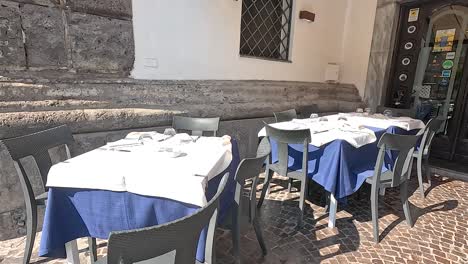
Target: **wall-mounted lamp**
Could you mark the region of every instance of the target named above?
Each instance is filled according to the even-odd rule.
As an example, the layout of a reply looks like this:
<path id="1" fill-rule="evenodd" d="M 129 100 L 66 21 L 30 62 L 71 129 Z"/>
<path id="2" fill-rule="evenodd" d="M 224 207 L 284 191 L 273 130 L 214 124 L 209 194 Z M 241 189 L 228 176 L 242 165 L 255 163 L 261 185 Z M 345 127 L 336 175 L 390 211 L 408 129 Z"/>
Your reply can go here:
<path id="1" fill-rule="evenodd" d="M 302 10 L 304 11 L 300 11 L 299 16 L 300 19 L 303 20 L 307 21 L 308 22 L 314 22 L 315 20 L 315 13 L 313 13 L 308 11 Z"/>

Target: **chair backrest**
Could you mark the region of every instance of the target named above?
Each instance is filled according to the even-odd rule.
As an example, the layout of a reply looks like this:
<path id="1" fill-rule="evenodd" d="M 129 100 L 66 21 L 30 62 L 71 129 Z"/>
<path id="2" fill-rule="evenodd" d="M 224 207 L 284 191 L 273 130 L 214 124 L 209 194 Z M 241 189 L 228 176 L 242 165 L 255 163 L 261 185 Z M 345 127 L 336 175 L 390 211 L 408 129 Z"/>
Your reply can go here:
<path id="1" fill-rule="evenodd" d="M 27 202 L 35 200 L 33 190 L 25 169 L 20 160 L 26 157 L 32 156 L 33 157 L 40 174 L 43 185 L 44 192 L 48 189 L 45 187 L 48 173 L 52 165 L 51 156 L 50 158 L 49 150 L 56 147 L 64 145 L 67 153 L 67 158 L 71 158 L 69 147 L 74 141 L 71 131 L 66 125 L 57 127 L 35 133 L 10 139 L 1 140 L 0 143 L 4 145 L 13 161 L 18 174 L 25 198 Z"/>
<path id="2" fill-rule="evenodd" d="M 419 150 L 420 154 L 424 155 L 429 154 L 430 148 L 432 144 L 433 139 L 435 135 L 439 130 L 442 125 L 445 121 L 445 119 L 439 118 L 433 118 L 427 123 L 425 128 L 420 130 L 417 135 L 422 137 Z"/>
<path id="3" fill-rule="evenodd" d="M 216 227 L 216 223 L 220 196 L 225 188 L 229 175 L 230 174 L 226 173 L 220 183 L 216 195 L 211 199 L 207 205 L 191 215 L 165 224 L 156 226 L 127 231 L 111 232 L 108 242 L 108 263 L 129 264 L 155 258 L 175 250 L 175 259 L 174 264 L 195 263 L 197 247 L 200 235 L 203 229 L 208 226 L 208 230 L 205 254 L 205 262 L 209 263 L 213 260 L 212 249 L 214 242 L 214 232 Z"/>
<path id="4" fill-rule="evenodd" d="M 243 200 L 249 200 L 249 215 L 250 219 L 254 219 L 256 212 L 256 192 L 258 181 L 258 177 L 261 172 L 264 163 L 271 151 L 271 146 L 269 141 L 267 137 L 264 137 L 261 141 L 257 149 L 257 154 L 255 158 L 247 158 L 242 160 L 239 165 L 236 172 L 235 179 L 236 183 L 235 198 L 237 205 L 241 204 Z M 247 180 L 252 180 L 252 184 L 249 192 L 245 190 Z M 245 193 L 249 193 L 248 197 L 244 197 Z"/>
<path id="5" fill-rule="evenodd" d="M 382 170 L 385 160 L 385 156 L 389 154 L 394 155 L 394 153 L 397 153 L 397 157 L 391 169 L 393 176 L 391 182 L 391 187 L 399 186 L 401 182 L 403 182 L 409 178 L 410 171 L 413 152 L 414 154 L 414 149 L 418 140 L 418 136 L 412 135 L 401 135 L 395 134 L 385 133 L 381 138 L 378 143 L 379 151 L 375 167 L 374 174 L 374 180 L 379 181 Z"/>
<path id="6" fill-rule="evenodd" d="M 273 140 L 277 142 L 278 166 L 280 171 L 277 172 L 283 175 L 287 174 L 288 165 L 289 151 L 288 144 L 303 144 L 303 160 L 302 169 L 307 173 L 308 150 L 308 146 L 311 141 L 311 135 L 309 129 L 297 130 L 284 130 L 278 129 L 268 125 L 265 126 L 267 137 L 271 140 Z"/>
<path id="7" fill-rule="evenodd" d="M 296 118 L 297 118 L 297 114 L 295 109 L 292 109 L 288 110 L 280 112 L 274 112 L 274 116 L 276 120 L 277 124 L 279 122 L 283 122 L 290 121 Z"/>
<path id="8" fill-rule="evenodd" d="M 393 116 L 398 117 L 404 116 L 414 118 L 416 114 L 414 110 L 415 109 L 404 109 L 394 108 L 382 106 L 378 106 L 377 108 L 377 112 L 379 113 L 383 113 L 386 110 L 391 110 Z"/>
<path id="9" fill-rule="evenodd" d="M 212 132 L 215 137 L 218 130 L 220 118 L 219 117 L 213 118 L 198 118 L 179 116 L 174 116 L 173 121 L 173 125 L 172 125 L 175 130 L 186 130 L 191 131 L 192 135 L 197 136 L 202 136 L 204 132 Z"/>
<path id="10" fill-rule="evenodd" d="M 299 113 L 298 113 L 301 118 L 310 118 L 310 117 L 312 113 L 318 114 L 318 112 L 319 110 L 317 105 L 313 104 L 314 105 L 302 106 L 298 108 Z"/>

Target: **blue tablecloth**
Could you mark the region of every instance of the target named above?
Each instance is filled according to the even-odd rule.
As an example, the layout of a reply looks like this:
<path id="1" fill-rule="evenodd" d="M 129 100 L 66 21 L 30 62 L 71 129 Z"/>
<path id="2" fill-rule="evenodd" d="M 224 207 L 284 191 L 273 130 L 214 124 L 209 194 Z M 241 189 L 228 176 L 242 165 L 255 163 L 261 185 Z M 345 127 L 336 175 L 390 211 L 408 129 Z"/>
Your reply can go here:
<path id="1" fill-rule="evenodd" d="M 194 213 L 200 207 L 163 198 L 144 196 L 127 192 L 116 192 L 100 190 L 62 188 L 50 188 L 49 191 L 39 251 L 39 255 L 45 257 L 62 258 L 66 257 L 65 248 L 65 243 L 83 237 L 91 237 L 107 239 L 111 231 L 120 231 L 159 225 L 175 220 Z M 233 158 L 229 167 L 221 174 L 209 181 L 206 195 L 208 200 L 212 198 L 216 192 L 220 181 L 227 171 L 231 174 L 225 190 L 220 199 L 220 209 L 218 222 L 222 221 L 227 214 L 234 200 L 235 185 L 234 176 L 240 161 L 237 142 L 232 139 L 232 150 Z M 197 260 L 204 262 L 204 250 L 206 235 L 204 231 L 200 238 L 197 253 Z"/>
<path id="2" fill-rule="evenodd" d="M 386 129 L 367 127 L 376 133 L 377 141 L 373 143 L 365 145 L 359 148 L 353 146 L 344 140 L 335 140 L 321 147 L 316 147 L 309 144 L 309 148 L 308 177 L 324 187 L 325 190 L 334 194 L 337 199 L 346 197 L 357 191 L 367 178 L 372 176 L 378 153 L 377 143 L 380 138 L 385 132 L 399 134 L 416 134 L 417 130 L 407 131 L 397 127 L 393 127 Z M 289 147 L 289 158 L 288 165 L 291 170 L 302 170 L 302 157 L 303 145 L 290 144 Z M 272 162 L 277 162 L 277 143 L 272 141 Z M 386 158 L 386 165 L 383 169 L 384 172 L 392 165 L 393 155 L 389 154 Z"/>

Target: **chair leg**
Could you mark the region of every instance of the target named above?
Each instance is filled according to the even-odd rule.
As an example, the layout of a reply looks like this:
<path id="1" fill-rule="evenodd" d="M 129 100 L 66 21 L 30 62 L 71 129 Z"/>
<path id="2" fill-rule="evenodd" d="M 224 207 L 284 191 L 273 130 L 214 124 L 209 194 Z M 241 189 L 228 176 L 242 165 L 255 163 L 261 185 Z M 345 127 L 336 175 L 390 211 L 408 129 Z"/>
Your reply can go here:
<path id="1" fill-rule="evenodd" d="M 288 187 L 288 192 L 291 193 L 293 183 L 293 179 L 290 178 L 289 180 Z"/>
<path id="2" fill-rule="evenodd" d="M 96 262 L 97 260 L 97 247 L 96 238 L 88 237 L 88 244 L 90 256 L 90 263 L 92 264 Z"/>
<path id="3" fill-rule="evenodd" d="M 26 211 L 26 218 L 27 216 L 26 223 L 27 234 L 26 239 L 27 237 L 24 254 L 23 263 L 26 264 L 30 263 L 30 260 L 35 240 L 37 228 L 37 209 L 36 205 L 30 205 L 32 206 L 27 206 Z"/>
<path id="4" fill-rule="evenodd" d="M 375 186 L 372 186 L 373 189 L 371 193 L 371 213 L 372 217 L 373 231 L 374 239 L 375 243 L 379 243 L 379 234 L 378 215 L 378 199 L 379 195 L 378 190 L 374 190 Z"/>
<path id="5" fill-rule="evenodd" d="M 410 204 L 408 200 L 408 182 L 407 180 L 400 184 L 400 195 L 403 206 L 404 213 L 408 226 L 412 227 L 413 226 L 413 222 L 411 216 Z"/>
<path id="6" fill-rule="evenodd" d="M 240 221 L 239 217 L 240 211 L 237 204 L 235 204 L 232 213 L 232 229 L 231 231 L 232 235 L 233 249 L 233 253 L 236 259 L 240 259 Z"/>
<path id="7" fill-rule="evenodd" d="M 252 222 L 257 239 L 262 250 L 262 252 L 264 256 L 267 255 L 267 251 L 264 240 L 260 224 L 257 217 L 252 220 Z"/>
<path id="8" fill-rule="evenodd" d="M 429 166 L 429 158 L 427 155 L 424 159 L 425 175 L 426 173 L 427 180 L 429 184 L 430 187 L 432 185 L 431 180 L 431 170 Z"/>
<path id="9" fill-rule="evenodd" d="M 298 227 L 302 227 L 302 224 L 304 212 L 304 204 L 307 191 L 306 189 L 307 187 L 307 175 L 305 178 L 301 180 L 301 187 L 300 194 L 299 207 L 300 211 L 298 219 Z"/>
<path id="10" fill-rule="evenodd" d="M 422 177 L 422 157 L 419 156 L 417 159 L 417 171 L 419 184 L 419 188 L 421 193 L 422 198 L 425 198 L 424 191 L 424 189 Z"/>
<path id="11" fill-rule="evenodd" d="M 269 191 L 269 186 L 271 179 L 273 175 L 273 171 L 268 169 L 268 166 L 265 173 L 265 176 L 266 174 L 261 194 L 257 207 L 257 208 L 261 208 L 262 205 L 265 197 Z"/>

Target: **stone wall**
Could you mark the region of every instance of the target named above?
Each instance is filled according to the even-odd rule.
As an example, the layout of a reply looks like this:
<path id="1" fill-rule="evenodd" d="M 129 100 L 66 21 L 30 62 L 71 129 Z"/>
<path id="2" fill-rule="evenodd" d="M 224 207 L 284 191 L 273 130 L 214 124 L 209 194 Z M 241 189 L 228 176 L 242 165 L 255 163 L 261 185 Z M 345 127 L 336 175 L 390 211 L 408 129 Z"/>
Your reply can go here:
<path id="1" fill-rule="evenodd" d="M 259 81 L 158 81 L 135 80 L 127 78 L 134 62 L 134 48 L 131 0 L 0 0 L 0 139 L 13 137 L 63 124 L 70 126 L 77 144 L 71 146 L 72 154 L 77 155 L 121 138 L 131 131 L 161 130 L 170 125 L 174 114 L 205 117 L 220 116 L 222 120 L 219 131 L 220 135 L 227 134 L 237 138 L 242 158 L 255 152 L 258 132 L 265 122 L 271 122 L 273 112 L 316 103 L 319 112 L 351 111 L 363 105 L 355 85 L 299 82 Z M 23 195 L 15 169 L 4 151 L 0 149 L 0 241 L 25 234 Z M 35 191 L 40 191 L 42 183 L 31 160 L 25 160 L 32 173 L 31 181 Z M 62 155 L 54 154 L 54 160 L 60 160 Z"/>
<path id="2" fill-rule="evenodd" d="M 398 20 L 401 0 L 378 0 L 377 6 L 376 17 L 374 25 L 374 30 L 369 63 L 364 100 L 367 104 L 375 109 L 379 105 L 383 104 L 385 101 L 387 85 L 389 77 L 396 34 L 398 24 Z"/>
<path id="3" fill-rule="evenodd" d="M 133 67 L 134 57 L 134 48 L 132 18 L 131 0 L 86 1 L 80 0 L 0 0 L 0 70 L 4 73 L 15 73 L 27 71 L 38 72 L 44 72 L 49 71 L 55 73 L 62 72 L 66 73 L 73 72 L 102 73 L 126 76 Z"/>
<path id="4" fill-rule="evenodd" d="M 63 124 L 70 125 L 77 143 L 72 148 L 72 154 L 76 155 L 103 145 L 107 142 L 122 138 L 131 131 L 140 130 L 154 130 L 163 131 L 165 127 L 170 126 L 173 115 L 178 114 L 207 117 L 212 116 L 220 116 L 222 120 L 219 133 L 231 135 L 237 139 L 242 157 L 255 153 L 258 132 L 265 122 L 272 122 L 272 112 L 306 105 L 317 104 L 319 112 L 352 111 L 361 105 L 361 99 L 355 85 L 293 82 L 255 81 L 148 81 L 123 78 L 115 79 L 81 79 L 76 75 L 69 78 L 55 79 L 33 78 L 0 78 L 0 139 L 12 137 Z M 11 238 L 24 233 L 23 195 L 12 163 L 3 153 L 0 157 L 0 200 L 5 202 L 0 203 L 0 240 Z M 35 173 L 32 180 L 36 190 L 40 189 L 41 182 Z"/>

